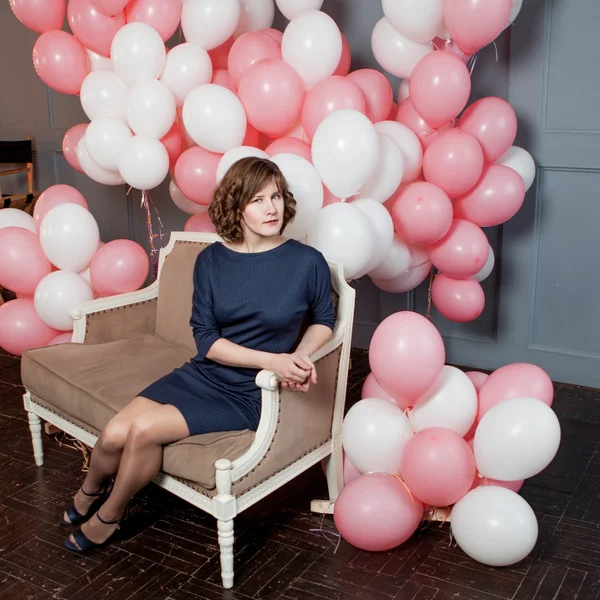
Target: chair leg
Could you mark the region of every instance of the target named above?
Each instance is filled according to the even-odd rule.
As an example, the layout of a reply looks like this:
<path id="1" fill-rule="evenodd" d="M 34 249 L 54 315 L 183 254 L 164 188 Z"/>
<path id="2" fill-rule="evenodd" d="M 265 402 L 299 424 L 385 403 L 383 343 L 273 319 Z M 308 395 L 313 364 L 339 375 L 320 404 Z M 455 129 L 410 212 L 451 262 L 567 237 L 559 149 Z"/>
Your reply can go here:
<path id="1" fill-rule="evenodd" d="M 31 432 L 34 455 L 35 462 L 37 466 L 43 466 L 44 462 L 44 458 L 42 434 L 42 428 L 41 421 L 38 415 L 29 411 L 28 413 L 29 427 Z"/>
<path id="2" fill-rule="evenodd" d="M 213 513 L 217 519 L 222 581 L 224 588 L 229 589 L 233 587 L 234 577 L 234 518 L 237 512 L 235 498 L 232 494 L 232 480 L 231 476 L 232 464 L 229 460 L 221 459 L 215 462 L 217 495 L 213 499 Z"/>
<path id="3" fill-rule="evenodd" d="M 230 520 L 226 521 L 218 520 L 218 538 L 220 550 L 220 559 L 223 588 L 229 589 L 233 587 L 234 575 L 234 557 L 233 553 L 234 537 L 234 521 Z"/>
<path id="4" fill-rule="evenodd" d="M 344 485 L 343 480 L 343 465 L 342 448 L 340 444 L 325 460 L 326 472 L 329 496 L 329 500 L 313 500 L 311 503 L 311 512 L 322 514 L 333 514 L 335 502 Z"/>

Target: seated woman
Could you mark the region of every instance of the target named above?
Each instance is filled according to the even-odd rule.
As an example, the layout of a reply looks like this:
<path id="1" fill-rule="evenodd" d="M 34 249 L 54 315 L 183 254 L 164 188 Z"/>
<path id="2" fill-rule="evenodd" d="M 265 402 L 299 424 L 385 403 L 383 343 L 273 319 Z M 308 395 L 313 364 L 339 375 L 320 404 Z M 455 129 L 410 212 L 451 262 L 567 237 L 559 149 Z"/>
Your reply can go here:
<path id="1" fill-rule="evenodd" d="M 281 234 L 295 215 L 295 201 L 278 167 L 268 160 L 251 157 L 236 162 L 225 175 L 215 192 L 208 214 L 223 242 L 213 243 L 199 254 L 194 270 L 194 288 L 191 321 L 198 354 L 189 362 L 148 386 L 109 422 L 99 437 L 91 455 L 90 469 L 82 486 L 61 519 L 61 525 L 82 525 L 65 540 L 65 547 L 76 552 L 88 551 L 111 542 L 131 498 L 158 474 L 163 461 L 163 446 L 193 435 L 223 431 L 257 429 L 261 412 L 261 392 L 254 380 L 260 369 L 272 370 L 287 389 L 304 393 L 317 382 L 316 371 L 310 357 L 330 339 L 334 323 L 330 273 L 327 262 L 319 251 L 294 240 L 286 240 Z M 309 321 L 309 327 L 294 350 L 305 315 Z"/>

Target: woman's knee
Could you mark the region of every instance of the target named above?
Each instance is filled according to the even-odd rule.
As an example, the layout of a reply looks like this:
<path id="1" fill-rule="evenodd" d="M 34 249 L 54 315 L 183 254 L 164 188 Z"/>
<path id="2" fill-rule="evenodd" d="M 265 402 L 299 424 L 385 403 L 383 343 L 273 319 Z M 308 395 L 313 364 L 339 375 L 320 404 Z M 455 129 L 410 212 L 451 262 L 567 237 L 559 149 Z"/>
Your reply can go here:
<path id="1" fill-rule="evenodd" d="M 108 452 L 117 452 L 123 450 L 126 444 L 128 433 L 128 427 L 120 423 L 113 420 L 105 427 L 100 436 L 97 443 L 103 449 Z"/>
<path id="2" fill-rule="evenodd" d="M 155 432 L 156 428 L 156 419 L 149 415 L 141 415 L 133 420 L 129 429 L 127 439 L 127 444 L 144 445 L 153 445 L 157 444 Z"/>

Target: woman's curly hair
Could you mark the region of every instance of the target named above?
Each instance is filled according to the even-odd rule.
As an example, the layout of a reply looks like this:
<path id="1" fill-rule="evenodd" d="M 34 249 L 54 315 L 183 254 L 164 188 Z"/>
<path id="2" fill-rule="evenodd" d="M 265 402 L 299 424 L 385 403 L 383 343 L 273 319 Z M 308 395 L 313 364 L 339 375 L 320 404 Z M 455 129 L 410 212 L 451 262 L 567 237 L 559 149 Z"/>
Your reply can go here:
<path id="1" fill-rule="evenodd" d="M 282 228 L 280 234 L 284 231 L 286 226 L 294 219 L 296 212 L 296 202 L 281 171 L 277 165 L 268 159 L 253 157 L 249 157 L 238 160 L 231 166 L 215 190 L 208 212 L 210 218 L 218 234 L 226 241 L 234 243 L 243 242 L 242 215 L 246 206 L 260 190 L 264 188 L 270 181 L 274 181 L 284 200 L 284 211 Z"/>

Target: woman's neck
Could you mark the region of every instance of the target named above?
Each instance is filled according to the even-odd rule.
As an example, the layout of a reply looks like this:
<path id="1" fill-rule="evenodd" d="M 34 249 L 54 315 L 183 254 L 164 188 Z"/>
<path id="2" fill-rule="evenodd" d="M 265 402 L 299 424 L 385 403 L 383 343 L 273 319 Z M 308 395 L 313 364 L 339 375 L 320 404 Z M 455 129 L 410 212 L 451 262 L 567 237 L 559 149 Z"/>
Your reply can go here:
<path id="1" fill-rule="evenodd" d="M 226 244 L 231 249 L 243 253 L 259 253 L 273 249 L 283 244 L 287 239 L 280 235 L 266 237 L 260 236 L 247 236 L 240 242 Z"/>

